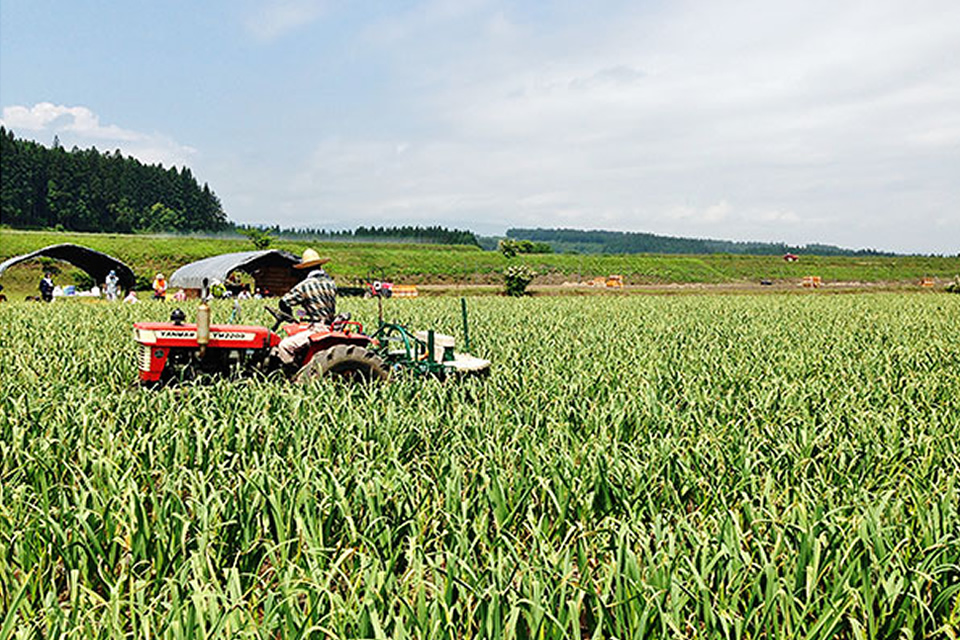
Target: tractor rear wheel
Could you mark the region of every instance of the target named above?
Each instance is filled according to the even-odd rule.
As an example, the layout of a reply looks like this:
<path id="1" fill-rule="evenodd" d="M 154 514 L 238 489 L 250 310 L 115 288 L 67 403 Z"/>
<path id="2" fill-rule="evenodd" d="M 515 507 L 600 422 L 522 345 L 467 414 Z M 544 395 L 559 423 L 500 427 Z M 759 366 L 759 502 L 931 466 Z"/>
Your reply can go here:
<path id="1" fill-rule="evenodd" d="M 295 381 L 302 384 L 314 379 L 324 378 L 337 378 L 348 382 L 359 381 L 365 382 L 389 379 L 389 373 L 382 359 L 377 355 L 364 347 L 353 345 L 337 345 L 316 353 L 310 361 L 294 377 Z"/>

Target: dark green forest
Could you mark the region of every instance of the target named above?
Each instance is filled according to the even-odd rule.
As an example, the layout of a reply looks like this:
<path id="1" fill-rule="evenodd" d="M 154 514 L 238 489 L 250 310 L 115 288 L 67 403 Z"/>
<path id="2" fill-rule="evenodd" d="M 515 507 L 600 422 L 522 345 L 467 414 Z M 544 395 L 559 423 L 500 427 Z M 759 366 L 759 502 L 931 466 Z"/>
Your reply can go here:
<path id="1" fill-rule="evenodd" d="M 507 230 L 507 236 L 512 239 L 548 243 L 557 253 L 618 254 L 649 253 L 676 254 L 707 254 L 722 253 L 746 255 L 779 255 L 787 253 L 802 253 L 826 256 L 891 256 L 896 254 L 868 249 L 854 250 L 823 244 L 811 244 L 803 246 L 793 246 L 782 243 L 748 242 L 674 237 L 646 233 L 593 230 L 559 229 L 534 229 L 515 228 Z"/>
<path id="2" fill-rule="evenodd" d="M 132 157 L 124 157 L 119 151 L 101 152 L 95 148 L 64 150 L 57 141 L 49 148 L 32 141 L 17 139 L 12 132 L 0 126 L 0 216 L 2 223 L 14 228 L 102 232 L 217 232 L 230 227 L 218 198 L 208 185 L 200 186 L 188 167 L 166 169 L 160 165 L 146 165 Z"/>

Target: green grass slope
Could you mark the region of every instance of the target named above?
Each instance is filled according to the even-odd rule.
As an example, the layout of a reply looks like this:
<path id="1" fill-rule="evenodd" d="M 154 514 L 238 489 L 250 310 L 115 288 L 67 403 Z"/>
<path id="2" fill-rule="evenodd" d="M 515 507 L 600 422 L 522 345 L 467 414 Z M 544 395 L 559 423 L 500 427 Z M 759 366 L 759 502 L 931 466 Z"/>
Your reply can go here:
<path id="1" fill-rule="evenodd" d="M 398 281 L 417 283 L 491 283 L 500 281 L 499 273 L 510 263 L 527 263 L 541 274 L 540 282 L 560 282 L 621 273 L 629 284 L 754 282 L 764 278 L 776 280 L 797 280 L 808 274 L 819 275 L 827 281 L 884 282 L 914 281 L 925 276 L 948 279 L 960 272 L 960 257 L 934 257 L 912 256 L 871 258 L 804 256 L 796 263 L 786 263 L 776 256 L 690 255 L 635 254 L 631 255 L 577 255 L 555 254 L 519 256 L 510 260 L 497 253 L 459 245 L 430 245 L 379 243 L 312 243 L 275 241 L 271 248 L 285 249 L 299 255 L 308 245 L 333 258 L 328 270 L 341 283 L 350 282 L 374 269 L 382 269 L 387 276 Z M 218 254 L 253 249 L 247 239 L 19 231 L 3 229 L 0 233 L 0 260 L 58 243 L 71 242 L 110 254 L 126 262 L 139 274 L 152 276 L 157 270 L 168 275 L 177 268 L 192 261 Z M 40 276 L 40 265 L 17 265 L 2 276 L 2 282 L 10 291 L 28 291 L 34 289 Z M 64 264 L 62 281 L 68 281 L 76 272 Z"/>

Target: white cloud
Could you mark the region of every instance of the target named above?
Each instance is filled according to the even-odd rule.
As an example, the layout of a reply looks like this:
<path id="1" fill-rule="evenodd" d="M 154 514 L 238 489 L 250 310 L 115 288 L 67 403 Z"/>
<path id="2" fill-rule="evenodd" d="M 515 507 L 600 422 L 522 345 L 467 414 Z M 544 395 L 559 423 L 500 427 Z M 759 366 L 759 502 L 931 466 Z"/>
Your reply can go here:
<path id="1" fill-rule="evenodd" d="M 96 146 L 102 150 L 120 149 L 124 154 L 133 156 L 148 164 L 160 163 L 166 166 L 187 166 L 196 153 L 196 149 L 178 143 L 167 136 L 159 134 L 147 134 L 125 129 L 116 125 L 103 125 L 95 112 L 84 106 L 66 106 L 43 102 L 30 107 L 16 105 L 4 107 L 0 123 L 19 136 L 31 138 L 45 144 L 50 144 L 55 136 L 59 137 L 62 145 L 68 148 L 75 145 L 81 148 Z"/>
<path id="2" fill-rule="evenodd" d="M 273 0 L 263 4 L 256 12 L 248 17 L 246 24 L 248 31 L 258 39 L 264 41 L 271 41 L 289 32 L 313 23 L 325 14 L 327 10 L 326 3 L 320 0 Z"/>
<path id="3" fill-rule="evenodd" d="M 572 79 L 569 83 L 570 89 L 581 90 L 594 90 L 606 87 L 618 87 L 634 85 L 646 77 L 647 73 L 629 66 L 620 64 L 599 70 L 586 77 Z"/>
<path id="4" fill-rule="evenodd" d="M 687 205 L 678 205 L 668 210 L 666 214 L 668 218 L 711 224 L 723 221 L 730 215 L 732 208 L 729 203 L 724 200 L 715 204 L 700 208 Z"/>
<path id="5" fill-rule="evenodd" d="M 44 102 L 37 104 L 30 108 L 21 106 L 4 107 L 2 121 L 8 128 L 40 132 L 50 130 L 73 132 L 87 138 L 132 141 L 143 137 L 132 131 L 128 131 L 114 125 L 104 126 L 100 125 L 99 117 L 86 107 L 70 107 Z"/>
<path id="6" fill-rule="evenodd" d="M 368 26 L 364 34 L 366 40 L 382 46 L 393 45 L 405 40 L 404 47 L 413 39 L 428 36 L 430 31 L 442 30 L 460 19 L 473 19 L 477 11 L 489 4 L 489 0 L 426 0 L 401 13 L 384 17 Z M 486 21 L 485 26 L 488 33 L 502 36 L 512 34 L 512 27 L 502 12 L 496 12 Z"/>
<path id="7" fill-rule="evenodd" d="M 954 62 L 960 54 L 960 5 L 950 0 L 925 0 L 911 5 L 894 0 L 847 4 L 818 0 L 770 3 L 759 0 L 627 4 L 625 10 L 585 11 L 563 3 L 522 15 L 524 9 L 475 1 L 429 0 L 360 28 L 360 38 L 390 72 L 383 109 L 397 134 L 376 133 L 354 120 L 331 122 L 317 138 L 311 157 L 289 171 L 296 178 L 275 188 L 265 200 L 281 203 L 292 224 L 313 224 L 316 216 L 368 223 L 438 222 L 489 231 L 510 226 L 573 226 L 749 240 L 820 242 L 913 251 L 949 251 L 949 239 L 923 229 L 958 228 L 960 188 L 955 175 L 960 162 L 960 68 Z"/>
<path id="8" fill-rule="evenodd" d="M 775 210 L 768 210 L 760 211 L 748 216 L 758 222 L 770 222 L 794 224 L 801 223 L 802 218 L 793 211 L 787 210 Z"/>

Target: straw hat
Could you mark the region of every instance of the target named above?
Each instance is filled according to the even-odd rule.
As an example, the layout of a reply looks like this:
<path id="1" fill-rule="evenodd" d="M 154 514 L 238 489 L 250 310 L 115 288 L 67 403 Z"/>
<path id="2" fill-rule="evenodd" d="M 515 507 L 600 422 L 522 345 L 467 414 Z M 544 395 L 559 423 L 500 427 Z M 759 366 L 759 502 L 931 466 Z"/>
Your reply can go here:
<path id="1" fill-rule="evenodd" d="M 294 265 L 294 268 L 301 269 L 322 265 L 330 261 L 329 257 L 321 258 L 315 250 L 309 248 L 304 250 L 302 258 L 299 264 Z"/>

